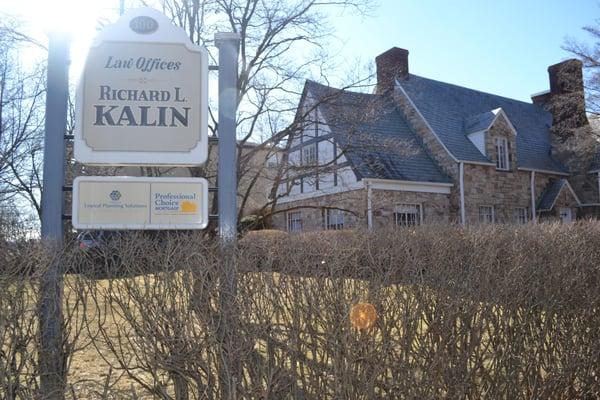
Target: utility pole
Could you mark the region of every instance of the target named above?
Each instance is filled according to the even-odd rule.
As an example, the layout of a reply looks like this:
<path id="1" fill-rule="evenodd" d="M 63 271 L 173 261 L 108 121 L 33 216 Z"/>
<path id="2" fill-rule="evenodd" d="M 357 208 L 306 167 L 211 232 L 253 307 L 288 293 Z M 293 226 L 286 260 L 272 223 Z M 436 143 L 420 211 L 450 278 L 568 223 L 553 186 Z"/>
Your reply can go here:
<path id="1" fill-rule="evenodd" d="M 51 33 L 49 39 L 47 74 L 43 176 L 41 230 L 42 239 L 54 250 L 58 250 L 63 243 L 63 195 L 65 148 L 64 138 L 66 130 L 68 95 L 69 39 L 65 33 Z M 55 400 L 64 399 L 65 377 L 65 363 L 63 351 L 62 308 L 63 277 L 59 259 L 53 259 L 50 265 L 43 272 L 40 283 L 39 314 L 40 344 L 39 357 L 41 394 L 44 400 Z"/>
<path id="2" fill-rule="evenodd" d="M 215 44 L 219 50 L 218 101 L 218 136 L 219 140 L 218 181 L 219 234 L 221 242 L 223 265 L 220 281 L 220 289 L 219 298 L 221 318 L 217 333 L 221 348 L 221 358 L 219 362 L 219 376 L 221 395 L 222 399 L 232 400 L 236 398 L 236 388 L 240 380 L 238 349 L 239 341 L 235 339 L 237 328 L 237 313 L 235 309 L 235 300 L 237 289 L 237 267 L 234 254 L 235 244 L 237 233 L 237 168 L 236 164 L 237 154 L 236 129 L 236 121 L 238 81 L 238 57 L 240 38 L 238 33 L 215 33 Z"/>

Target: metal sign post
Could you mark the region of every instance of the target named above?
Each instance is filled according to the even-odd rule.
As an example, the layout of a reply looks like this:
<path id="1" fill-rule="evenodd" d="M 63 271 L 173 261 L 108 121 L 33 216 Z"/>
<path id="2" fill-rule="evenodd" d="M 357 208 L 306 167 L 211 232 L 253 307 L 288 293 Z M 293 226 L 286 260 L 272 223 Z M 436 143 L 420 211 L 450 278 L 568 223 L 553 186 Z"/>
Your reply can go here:
<path id="1" fill-rule="evenodd" d="M 65 137 L 67 117 L 68 91 L 69 42 L 67 34 L 50 34 L 48 55 L 44 151 L 41 230 L 42 238 L 59 248 L 63 241 L 63 197 Z M 44 272 L 41 278 L 39 308 L 40 349 L 39 354 L 41 392 L 45 400 L 64 399 L 65 371 L 63 351 L 62 312 L 61 308 L 63 284 L 60 260 L 54 260 Z"/>
<path id="2" fill-rule="evenodd" d="M 218 108 L 218 129 L 219 145 L 218 174 L 218 185 L 219 235 L 225 241 L 230 241 L 235 239 L 237 232 L 237 178 L 236 157 L 237 153 L 236 134 L 237 89 L 238 79 L 238 53 L 240 38 L 238 33 L 215 33 L 215 43 L 219 50 L 219 66 L 218 89 L 219 93 Z"/>
<path id="3" fill-rule="evenodd" d="M 219 50 L 219 66 L 218 89 L 219 93 L 218 108 L 218 125 L 217 129 L 219 139 L 218 182 L 219 233 L 222 243 L 222 251 L 223 269 L 221 274 L 220 293 L 220 302 L 221 322 L 218 328 L 218 338 L 221 344 L 222 357 L 219 367 L 219 377 L 221 389 L 221 399 L 234 399 L 236 395 L 236 387 L 239 381 L 239 373 L 237 357 L 236 322 L 235 302 L 237 283 L 237 270 L 233 250 L 237 234 L 237 165 L 236 120 L 238 73 L 238 56 L 240 37 L 238 33 L 216 33 L 215 38 L 215 43 Z"/>

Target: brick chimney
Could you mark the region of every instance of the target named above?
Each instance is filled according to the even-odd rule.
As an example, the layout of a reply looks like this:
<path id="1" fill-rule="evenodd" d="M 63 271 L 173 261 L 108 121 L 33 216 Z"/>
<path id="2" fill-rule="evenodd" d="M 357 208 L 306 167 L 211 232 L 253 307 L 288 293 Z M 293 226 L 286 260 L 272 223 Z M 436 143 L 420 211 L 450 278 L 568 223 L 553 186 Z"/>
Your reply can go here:
<path id="1" fill-rule="evenodd" d="M 409 51 L 398 47 L 393 47 L 375 58 L 377 71 L 377 80 L 376 93 L 381 94 L 386 92 L 394 87 L 394 79 L 405 79 L 408 77 L 409 71 L 408 59 Z"/>

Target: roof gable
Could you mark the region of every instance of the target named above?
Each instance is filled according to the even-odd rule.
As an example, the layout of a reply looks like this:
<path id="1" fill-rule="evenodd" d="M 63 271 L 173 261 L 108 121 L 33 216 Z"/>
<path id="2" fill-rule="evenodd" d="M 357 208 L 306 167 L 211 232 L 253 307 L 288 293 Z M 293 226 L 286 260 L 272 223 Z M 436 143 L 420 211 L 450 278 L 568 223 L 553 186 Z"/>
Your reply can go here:
<path id="1" fill-rule="evenodd" d="M 488 111 L 472 116 L 466 117 L 464 123 L 464 131 L 466 135 L 489 130 L 501 117 L 506 122 L 512 133 L 516 135 L 518 133 L 501 107 L 493 110 Z"/>
<path id="2" fill-rule="evenodd" d="M 566 179 L 562 178 L 563 179 L 558 179 L 550 183 L 546 188 L 538 204 L 537 209 L 539 211 L 551 211 L 554 207 L 556 201 L 563 190 L 568 189 L 575 200 L 578 204 L 582 204 L 578 197 L 575 193 L 570 184 Z"/>
<path id="3" fill-rule="evenodd" d="M 358 179 L 365 178 L 388 179 L 409 181 L 451 183 L 450 178 L 444 174 L 435 162 L 427 153 L 418 136 L 412 131 L 407 122 L 398 111 L 395 105 L 388 96 L 353 92 L 327 87 L 308 80 L 306 86 L 309 93 L 318 101 L 324 99 L 318 106 L 334 137 L 350 163 Z"/>
<path id="4" fill-rule="evenodd" d="M 397 82 L 398 86 L 409 98 L 444 145 L 455 158 L 463 162 L 489 163 L 488 159 L 483 155 L 467 137 L 466 131 L 472 132 L 492 121 L 493 110 L 500 109 L 517 133 L 517 153 L 518 167 L 522 168 L 543 170 L 564 173 L 567 169 L 550 156 L 551 145 L 550 138 L 551 115 L 540 106 L 429 79 L 410 74 L 408 78 Z"/>

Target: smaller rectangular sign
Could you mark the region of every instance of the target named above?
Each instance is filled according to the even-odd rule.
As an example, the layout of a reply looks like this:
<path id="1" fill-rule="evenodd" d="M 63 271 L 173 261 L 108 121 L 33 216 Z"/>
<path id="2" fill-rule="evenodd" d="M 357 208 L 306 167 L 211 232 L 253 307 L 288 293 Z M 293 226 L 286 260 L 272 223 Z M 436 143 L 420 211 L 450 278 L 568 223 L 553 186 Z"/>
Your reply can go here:
<path id="1" fill-rule="evenodd" d="M 72 215 L 72 224 L 77 229 L 204 229 L 208 223 L 208 181 L 203 178 L 184 178 L 126 177 L 108 177 L 83 176 L 75 178 L 73 186 Z"/>

